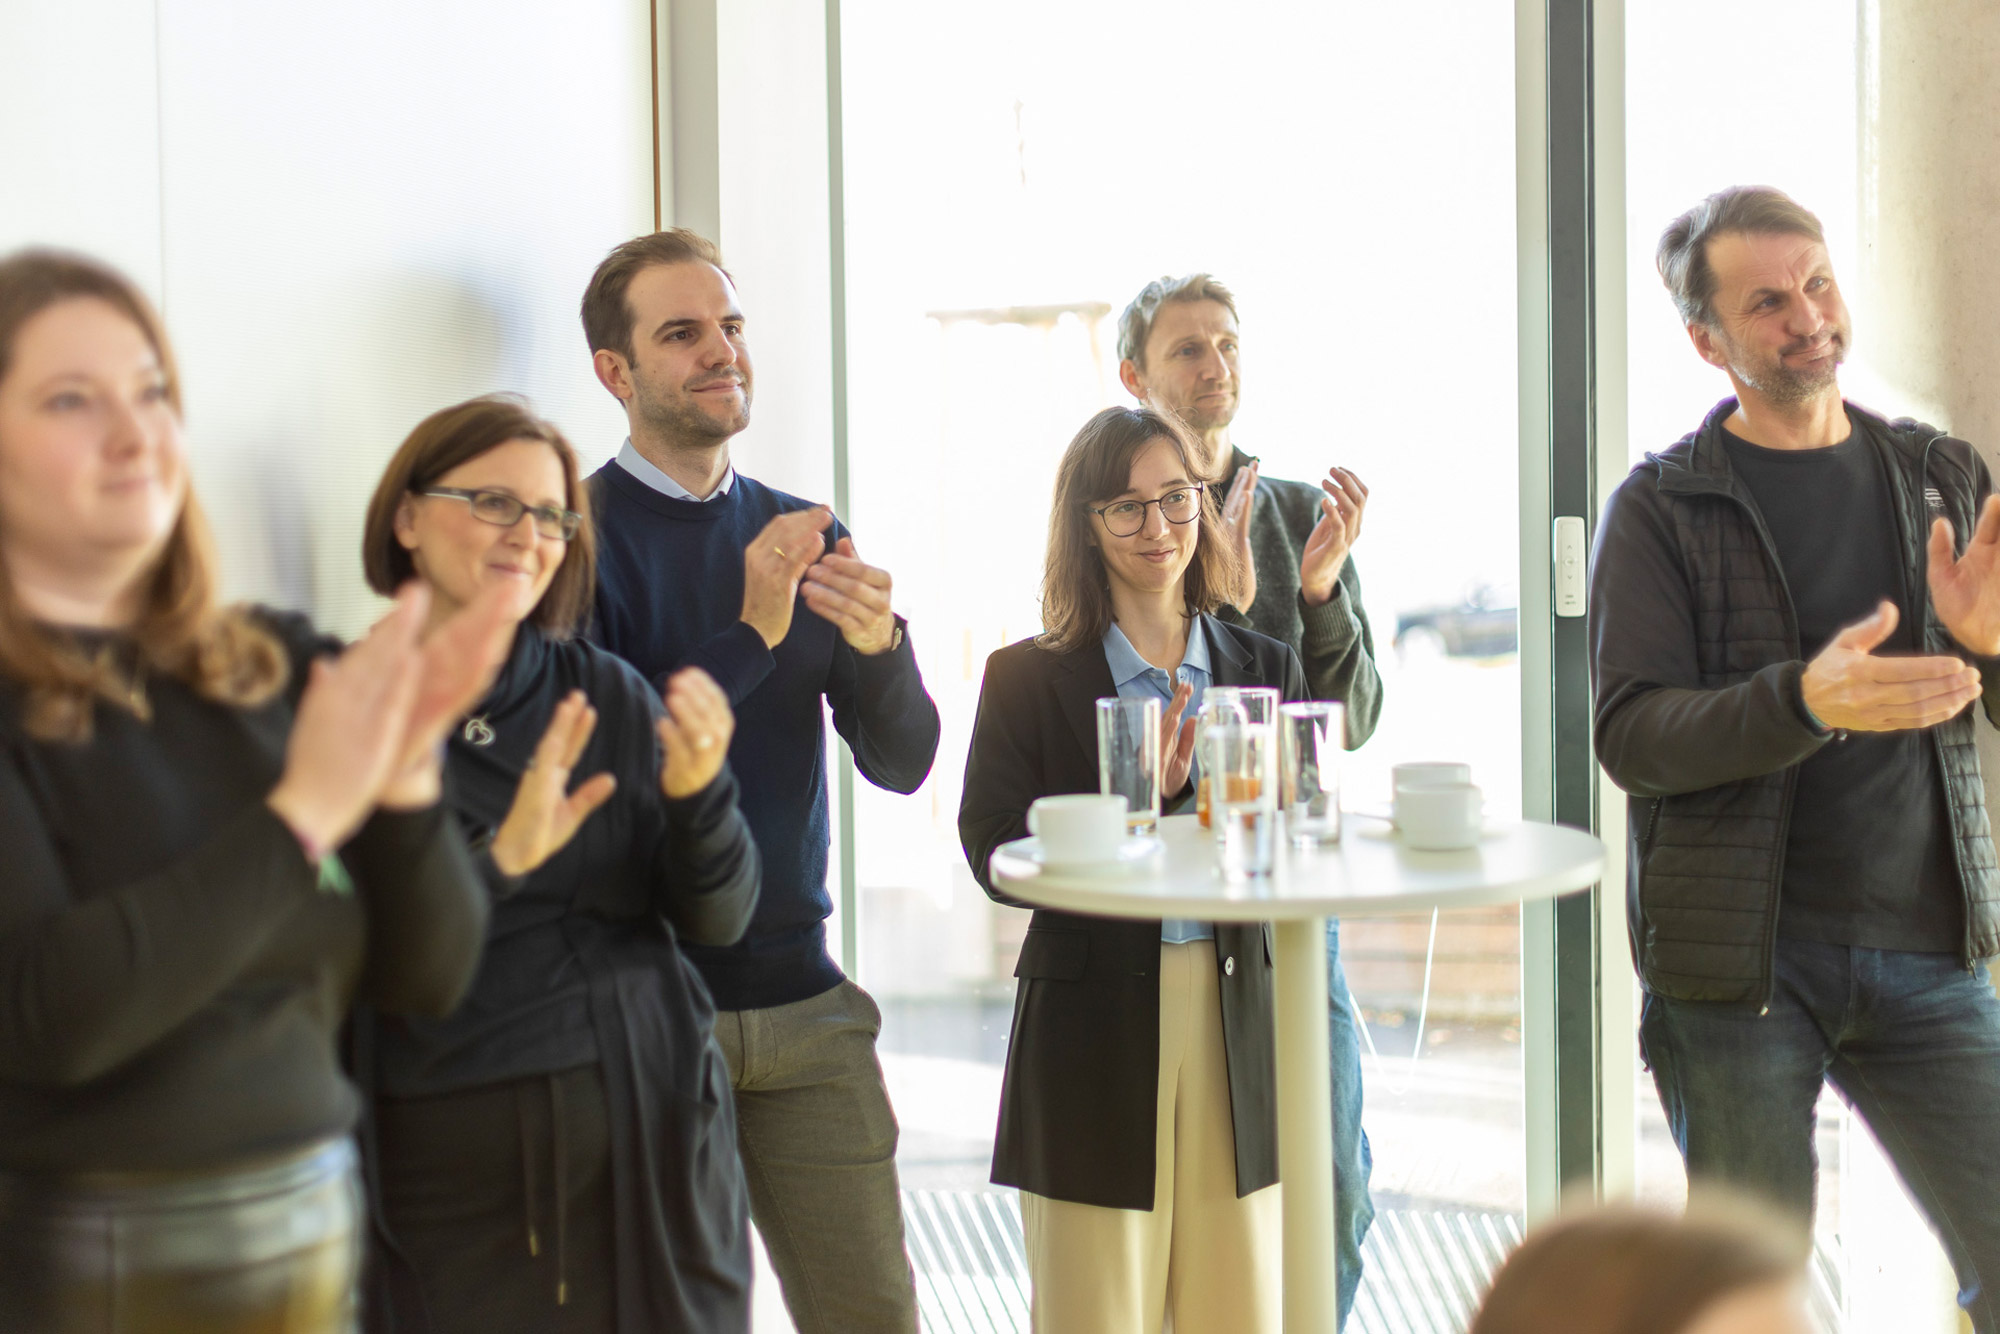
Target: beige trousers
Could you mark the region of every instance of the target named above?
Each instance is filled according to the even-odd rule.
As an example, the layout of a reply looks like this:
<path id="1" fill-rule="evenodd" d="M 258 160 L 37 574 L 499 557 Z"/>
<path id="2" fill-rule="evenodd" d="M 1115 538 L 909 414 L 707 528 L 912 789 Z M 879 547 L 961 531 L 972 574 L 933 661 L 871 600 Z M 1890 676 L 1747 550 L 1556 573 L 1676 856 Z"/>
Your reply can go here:
<path id="1" fill-rule="evenodd" d="M 1281 1321 L 1281 1186 L 1272 1186 L 1237 1199 L 1233 1131 L 1213 941 L 1161 946 L 1159 1060 L 1154 1207 L 1149 1211 L 1116 1209 L 1055 1200 L 1022 1191 L 1020 1201 L 1032 1289 L 1032 1327 L 1036 1334 L 1243 1334 L 1277 1334 Z"/>

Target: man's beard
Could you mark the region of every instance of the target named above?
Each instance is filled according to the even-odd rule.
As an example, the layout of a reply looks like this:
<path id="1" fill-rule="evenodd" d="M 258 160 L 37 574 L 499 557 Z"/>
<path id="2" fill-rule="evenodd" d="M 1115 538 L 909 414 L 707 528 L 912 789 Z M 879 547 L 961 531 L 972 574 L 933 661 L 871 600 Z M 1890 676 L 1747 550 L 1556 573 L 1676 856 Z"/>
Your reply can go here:
<path id="1" fill-rule="evenodd" d="M 1790 346 L 1761 364 L 1753 364 L 1746 350 L 1725 336 L 1722 340 L 1732 372 L 1744 383 L 1757 390 L 1773 403 L 1790 406 L 1811 401 L 1837 385 L 1838 368 L 1845 358 L 1848 336 L 1846 328 L 1837 327 L 1829 334 L 1833 350 L 1831 356 L 1809 367 L 1793 368 L 1784 362 L 1784 356 L 1806 350 L 1806 346 Z"/>
<path id="2" fill-rule="evenodd" d="M 718 418 L 700 409 L 692 400 L 690 391 L 683 390 L 680 394 L 660 394 L 641 382 L 635 403 L 641 418 L 656 437 L 695 446 L 719 443 L 742 431 L 749 424 L 750 408 L 748 387 L 743 385 L 744 399 L 741 411 L 726 419 Z"/>
<path id="3" fill-rule="evenodd" d="M 1197 400 L 1178 409 L 1177 414 L 1185 425 L 1196 432 L 1206 432 L 1226 427 L 1232 422 L 1237 406 L 1237 399 L 1233 390 L 1224 404 L 1217 408 L 1203 408 Z"/>

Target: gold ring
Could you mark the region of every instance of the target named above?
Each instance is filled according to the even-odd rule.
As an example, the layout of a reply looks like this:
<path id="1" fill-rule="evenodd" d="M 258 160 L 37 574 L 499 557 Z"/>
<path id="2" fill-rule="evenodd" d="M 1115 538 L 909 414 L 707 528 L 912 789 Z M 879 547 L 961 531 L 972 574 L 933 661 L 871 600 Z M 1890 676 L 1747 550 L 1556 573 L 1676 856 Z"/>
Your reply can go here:
<path id="1" fill-rule="evenodd" d="M 786 554 L 781 547 L 779 547 L 774 544 L 773 551 L 782 559 L 786 557 Z"/>

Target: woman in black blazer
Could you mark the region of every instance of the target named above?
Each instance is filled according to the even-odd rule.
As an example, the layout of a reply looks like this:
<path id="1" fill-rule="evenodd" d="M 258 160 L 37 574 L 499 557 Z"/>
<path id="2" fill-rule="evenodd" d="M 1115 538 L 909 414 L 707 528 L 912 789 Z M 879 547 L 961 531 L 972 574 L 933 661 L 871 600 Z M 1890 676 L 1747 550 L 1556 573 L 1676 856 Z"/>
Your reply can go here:
<path id="1" fill-rule="evenodd" d="M 1162 922 L 1091 918 L 1038 908 L 1022 945 L 992 1180 L 1020 1188 L 1033 1291 L 1033 1319 L 1039 1334 L 1156 1334 L 1170 1309 L 1181 1329 L 1277 1330 L 1280 1310 L 1274 1052 L 1269 927 L 1167 923 L 1189 943 L 1164 943 Z M 1044 634 L 1003 648 L 989 657 L 969 753 L 958 827 L 974 875 L 994 898 L 987 860 L 1000 843 L 1025 836 L 1028 806 L 1044 795 L 1098 790 L 1094 701 L 1151 687 L 1164 700 L 1162 789 L 1170 808 L 1189 797 L 1194 719 L 1185 717 L 1195 685 L 1271 685 L 1288 700 L 1305 697 L 1303 669 L 1290 647 L 1209 614 L 1236 594 L 1242 569 L 1231 545 L 1201 537 L 1220 517 L 1186 428 L 1149 408 L 1110 408 L 1092 418 L 1069 446 L 1059 468 L 1044 579 Z"/>

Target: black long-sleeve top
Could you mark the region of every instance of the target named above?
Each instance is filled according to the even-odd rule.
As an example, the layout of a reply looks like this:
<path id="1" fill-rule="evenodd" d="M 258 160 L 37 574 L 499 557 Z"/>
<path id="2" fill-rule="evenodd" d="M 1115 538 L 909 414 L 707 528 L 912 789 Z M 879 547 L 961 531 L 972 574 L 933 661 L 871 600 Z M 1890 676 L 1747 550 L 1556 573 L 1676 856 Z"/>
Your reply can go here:
<path id="1" fill-rule="evenodd" d="M 680 800 L 665 800 L 658 785 L 663 753 L 654 727 L 661 698 L 632 667 L 592 643 L 552 641 L 525 624 L 488 697 L 448 746 L 449 802 L 475 842 L 489 837 L 507 817 L 523 773 L 557 706 L 570 691 L 582 689 L 598 712 L 596 727 L 572 775 L 573 785 L 605 770 L 617 777 L 617 792 L 554 857 L 523 878 L 494 881 L 497 892 L 484 953 L 472 990 L 447 1019 L 405 1017 L 380 1025 L 375 1058 L 378 1087 L 387 1096 L 429 1095 L 569 1069 L 598 1060 L 603 1035 L 589 999 L 596 959 L 614 974 L 682 968 L 677 941 L 724 946 L 739 939 L 757 907 L 760 859 L 737 806 L 736 783 L 727 766 L 704 790 Z M 689 998 L 702 1029 L 712 1022 L 704 993 Z"/>
<path id="2" fill-rule="evenodd" d="M 333 647 L 299 617 L 266 615 L 291 655 L 290 685 L 263 708 L 240 709 L 206 700 L 174 680 L 146 679 L 151 720 L 100 703 L 88 743 L 34 740 L 22 726 L 22 691 L 0 681 L 0 1172 L 216 1170 L 348 1132 L 359 1107 L 336 1057 L 335 1035 L 354 996 L 388 1011 L 446 1013 L 471 979 L 486 919 L 486 893 L 461 836 L 440 809 L 376 814 L 339 854 L 352 886 L 318 872 L 265 800 L 283 770 L 284 749 L 310 658 Z M 79 631 L 94 647 L 115 638 Z"/>

